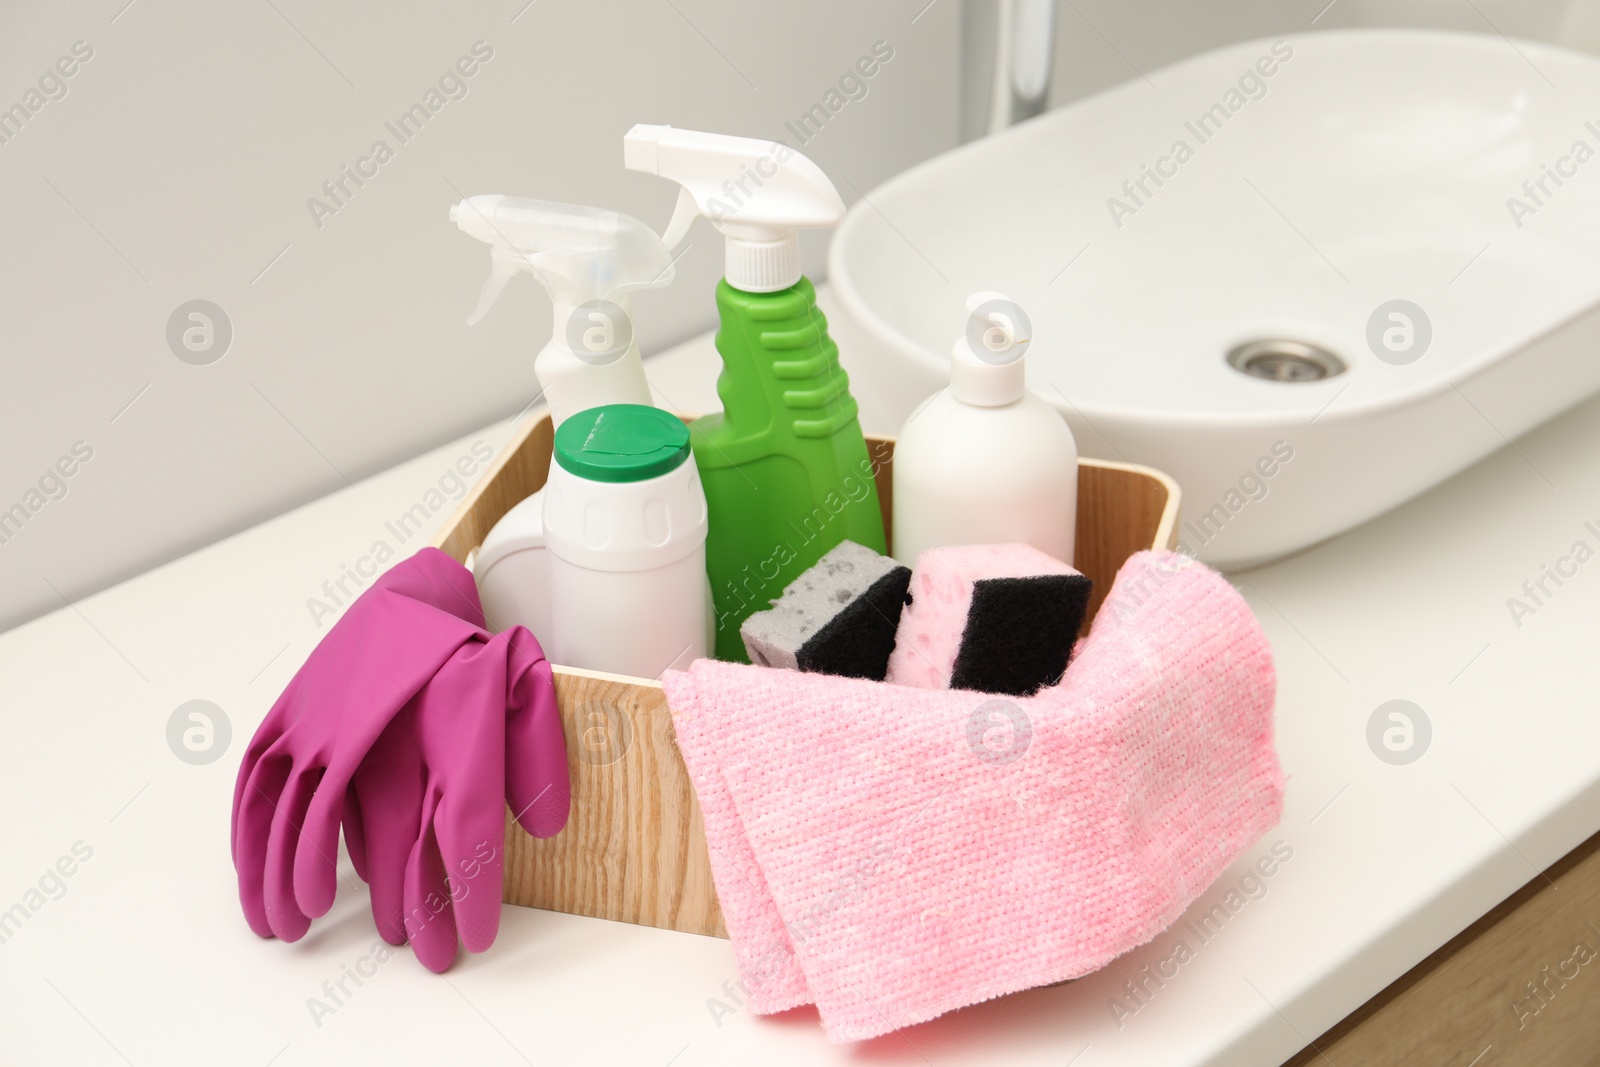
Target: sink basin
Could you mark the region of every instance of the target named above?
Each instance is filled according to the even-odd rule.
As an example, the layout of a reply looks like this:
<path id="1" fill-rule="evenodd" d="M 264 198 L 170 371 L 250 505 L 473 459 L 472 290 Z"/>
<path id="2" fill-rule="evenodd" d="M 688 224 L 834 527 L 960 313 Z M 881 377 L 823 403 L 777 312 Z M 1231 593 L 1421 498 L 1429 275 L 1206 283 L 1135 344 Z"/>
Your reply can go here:
<path id="1" fill-rule="evenodd" d="M 854 204 L 830 251 L 830 278 L 841 307 L 868 340 L 847 362 L 873 395 L 903 402 L 897 421 L 946 380 L 949 350 L 965 326 L 964 297 L 984 288 L 1004 291 L 1030 318 L 1029 385 L 1065 414 L 1084 454 L 1153 465 L 1174 475 L 1183 488 L 1182 547 L 1225 569 L 1253 566 L 1323 540 L 1403 502 L 1600 389 L 1600 59 L 1532 42 L 1430 31 L 1354 30 L 1250 42 L 1196 56 L 935 159 L 895 178 Z"/>

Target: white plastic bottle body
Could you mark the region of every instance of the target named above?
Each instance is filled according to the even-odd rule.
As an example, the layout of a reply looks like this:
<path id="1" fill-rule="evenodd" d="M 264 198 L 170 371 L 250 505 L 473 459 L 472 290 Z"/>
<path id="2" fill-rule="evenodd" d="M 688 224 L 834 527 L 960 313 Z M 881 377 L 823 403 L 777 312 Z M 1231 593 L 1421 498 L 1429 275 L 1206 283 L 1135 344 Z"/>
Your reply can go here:
<path id="1" fill-rule="evenodd" d="M 525 498 L 495 524 L 477 552 L 473 571 L 486 621 L 491 632 L 499 632 L 515 625 L 523 625 L 543 642 L 550 632 L 548 563 L 543 526 L 543 489 Z"/>
<path id="2" fill-rule="evenodd" d="M 549 572 L 550 622 L 548 639 L 539 635 L 549 658 L 555 664 L 653 679 L 669 668 L 681 668 L 709 653 L 710 616 L 705 565 L 706 505 L 696 466 L 690 458 L 667 474 L 637 482 L 600 482 L 581 478 L 553 462 L 545 492 L 544 522 Z"/>
<path id="3" fill-rule="evenodd" d="M 556 664 L 644 678 L 658 678 L 666 669 L 682 669 L 708 654 L 704 606 L 707 584 L 703 541 L 696 550 L 672 563 L 643 572 L 609 572 L 583 567 L 549 553 L 549 579 L 553 619 L 546 655 Z"/>
<path id="4" fill-rule="evenodd" d="M 1048 403 L 1028 392 L 1009 405 L 990 407 L 963 404 L 948 389 L 933 396 L 907 420 L 897 441 L 894 457 L 892 555 L 910 567 L 923 550 L 948 544 L 1025 543 L 1071 565 L 1075 538 L 1078 462 L 1076 444 L 1064 420 Z"/>
<path id="5" fill-rule="evenodd" d="M 552 341 L 541 350 L 535 361 L 535 372 L 551 412 L 552 421 L 555 427 L 578 412 L 603 405 L 625 403 L 652 406 L 653 400 L 637 345 L 630 343 L 624 352 L 608 360 L 598 356 L 592 360 L 579 356 Z"/>

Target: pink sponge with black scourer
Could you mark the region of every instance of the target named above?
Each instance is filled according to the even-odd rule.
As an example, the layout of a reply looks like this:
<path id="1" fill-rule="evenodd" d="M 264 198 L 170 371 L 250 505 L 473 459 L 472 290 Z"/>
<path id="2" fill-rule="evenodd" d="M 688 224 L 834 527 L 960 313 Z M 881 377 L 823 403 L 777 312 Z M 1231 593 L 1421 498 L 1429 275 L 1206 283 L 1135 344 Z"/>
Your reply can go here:
<path id="1" fill-rule="evenodd" d="M 885 681 L 919 688 L 971 690 L 1024 697 L 1059 681 L 1064 673 L 1086 613 L 1092 585 L 1090 579 L 1058 560 L 1026 544 L 944 546 L 924 551 L 916 561 L 907 606 L 901 614 Z"/>

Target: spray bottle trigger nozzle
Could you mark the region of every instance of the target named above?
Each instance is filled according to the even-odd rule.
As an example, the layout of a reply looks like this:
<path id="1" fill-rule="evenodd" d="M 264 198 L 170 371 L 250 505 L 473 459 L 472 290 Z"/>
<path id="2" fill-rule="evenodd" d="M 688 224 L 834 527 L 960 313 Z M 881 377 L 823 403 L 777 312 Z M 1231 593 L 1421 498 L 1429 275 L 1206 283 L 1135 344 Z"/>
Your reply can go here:
<path id="1" fill-rule="evenodd" d="M 469 326 L 474 325 L 483 318 L 501 294 L 510 280 L 521 268 L 519 254 L 495 244 L 491 249 L 491 271 L 481 291 L 477 305 L 466 321 Z"/>
<path id="2" fill-rule="evenodd" d="M 686 186 L 680 186 L 679 193 L 673 212 L 662 239 L 669 252 L 675 250 L 687 236 L 694 223 L 700 215 L 700 210 L 693 194 Z"/>
<path id="3" fill-rule="evenodd" d="M 491 269 L 467 324 L 475 324 L 489 311 L 515 273 L 532 273 L 550 293 L 557 306 L 578 306 L 590 300 L 624 301 L 632 290 L 662 286 L 673 279 L 673 259 L 654 230 L 635 218 L 601 209 L 492 194 L 466 198 L 450 207 L 449 217 L 463 232 L 490 245 Z"/>
<path id="4" fill-rule="evenodd" d="M 490 274 L 481 292 L 477 305 L 467 319 L 467 325 L 472 326 L 482 319 L 501 293 L 510 279 L 510 274 L 497 271 Z"/>

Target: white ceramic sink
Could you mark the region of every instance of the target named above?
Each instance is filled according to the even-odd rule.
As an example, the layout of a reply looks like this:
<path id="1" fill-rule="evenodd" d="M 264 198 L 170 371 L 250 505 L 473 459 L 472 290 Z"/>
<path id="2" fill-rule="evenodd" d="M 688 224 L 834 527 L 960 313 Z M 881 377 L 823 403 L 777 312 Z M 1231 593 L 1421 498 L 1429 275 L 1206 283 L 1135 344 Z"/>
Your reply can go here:
<path id="1" fill-rule="evenodd" d="M 1066 414 L 1084 454 L 1151 464 L 1176 475 L 1185 495 L 1181 542 L 1202 559 L 1222 567 L 1247 567 L 1320 541 L 1405 501 L 1600 388 L 1600 60 L 1563 49 L 1497 37 L 1414 31 L 1336 31 L 1248 43 L 1196 56 L 904 172 L 857 202 L 832 244 L 830 278 L 844 310 L 870 337 L 869 351 L 846 353 L 853 374 L 910 408 L 945 381 L 949 348 L 964 326 L 964 297 L 980 288 L 1005 291 L 1030 315 L 1029 384 Z M 1268 381 L 1231 367 L 1228 353 L 1255 340 L 1305 342 L 1333 355 L 1345 370 L 1317 381 Z M 1408 301 L 1426 314 L 1431 341 L 1414 312 L 1408 350 L 1405 320 L 1379 315 L 1377 350 L 1368 341 L 1373 314 L 1391 301 Z M 1216 104 L 1211 125 L 1197 123 Z"/>

